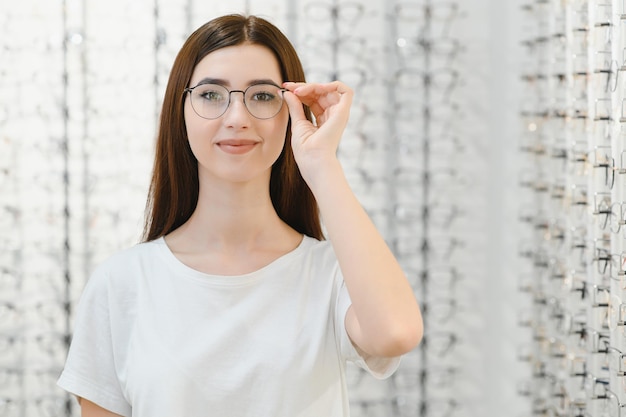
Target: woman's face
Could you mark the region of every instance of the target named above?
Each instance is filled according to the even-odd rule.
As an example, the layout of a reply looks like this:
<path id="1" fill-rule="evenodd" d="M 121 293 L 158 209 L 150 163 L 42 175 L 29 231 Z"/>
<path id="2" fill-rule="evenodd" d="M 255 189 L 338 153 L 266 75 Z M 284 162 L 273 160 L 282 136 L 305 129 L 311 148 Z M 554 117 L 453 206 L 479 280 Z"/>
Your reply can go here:
<path id="1" fill-rule="evenodd" d="M 249 182 L 253 180 L 269 180 L 271 168 L 283 149 L 289 116 L 287 107 L 284 103 L 277 115 L 268 119 L 259 119 L 252 116 L 244 104 L 242 93 L 234 92 L 230 96 L 230 105 L 224 114 L 214 119 L 201 118 L 192 108 L 190 92 L 186 94 L 184 113 L 189 142 L 193 153 L 198 161 L 200 183 L 218 180 L 232 182 Z M 210 53 L 197 64 L 192 75 L 189 87 L 208 82 L 224 86 L 228 91 L 237 90 L 245 91 L 249 86 L 264 82 L 269 82 L 281 87 L 283 81 L 277 60 L 271 51 L 263 46 L 252 44 L 245 44 L 220 49 Z M 206 95 L 207 100 L 216 95 L 210 91 L 210 96 Z"/>

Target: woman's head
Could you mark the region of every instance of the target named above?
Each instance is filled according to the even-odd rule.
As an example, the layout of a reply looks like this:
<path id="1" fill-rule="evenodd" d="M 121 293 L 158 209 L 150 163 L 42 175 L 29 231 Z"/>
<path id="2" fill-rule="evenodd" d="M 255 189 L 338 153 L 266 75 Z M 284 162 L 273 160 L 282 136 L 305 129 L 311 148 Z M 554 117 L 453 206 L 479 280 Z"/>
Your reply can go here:
<path id="1" fill-rule="evenodd" d="M 186 41 L 173 64 L 164 98 L 157 140 L 153 175 L 146 208 L 145 239 L 152 240 L 167 234 L 176 229 L 189 219 L 197 204 L 199 190 L 198 163 L 191 149 L 185 122 L 184 108 L 186 96 L 185 89 L 193 86 L 189 84 L 197 65 L 210 53 L 228 47 L 248 44 L 259 45 L 269 49 L 276 58 L 283 81 L 304 81 L 304 73 L 299 59 L 291 43 L 275 26 L 263 19 L 253 16 L 229 15 L 214 19 L 197 29 Z M 322 239 L 317 205 L 311 192 L 299 173 L 291 148 L 290 128 L 286 128 L 285 144 L 280 155 L 272 167 L 270 182 L 270 196 L 278 215 L 288 224 L 299 232 Z M 308 118 L 311 113 L 305 108 Z"/>

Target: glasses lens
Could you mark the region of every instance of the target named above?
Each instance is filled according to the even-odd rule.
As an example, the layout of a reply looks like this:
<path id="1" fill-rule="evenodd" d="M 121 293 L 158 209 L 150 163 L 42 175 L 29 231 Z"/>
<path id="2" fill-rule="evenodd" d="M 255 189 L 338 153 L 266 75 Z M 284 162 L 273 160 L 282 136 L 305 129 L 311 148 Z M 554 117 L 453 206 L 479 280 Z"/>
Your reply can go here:
<path id="1" fill-rule="evenodd" d="M 245 92 L 245 103 L 251 115 L 260 119 L 268 119 L 277 115 L 281 109 L 283 104 L 283 92 L 281 88 L 270 84 L 261 84 L 250 86 Z"/>
<path id="2" fill-rule="evenodd" d="M 194 88 L 191 93 L 191 103 L 194 110 L 200 117 L 211 119 L 220 117 L 227 109 L 229 101 L 229 93 L 227 89 L 221 85 L 211 84 L 201 84 Z"/>

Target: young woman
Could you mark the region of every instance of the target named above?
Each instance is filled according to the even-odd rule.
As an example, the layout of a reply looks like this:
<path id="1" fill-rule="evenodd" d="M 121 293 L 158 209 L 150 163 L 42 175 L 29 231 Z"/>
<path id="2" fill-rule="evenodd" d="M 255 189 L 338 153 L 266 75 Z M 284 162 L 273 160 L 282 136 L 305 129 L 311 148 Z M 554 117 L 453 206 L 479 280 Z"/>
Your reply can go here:
<path id="1" fill-rule="evenodd" d="M 271 23 L 253 16 L 228 15 L 208 22 L 189 37 L 175 60 L 165 94 L 148 205 L 145 242 L 117 254 L 98 267 L 87 284 L 78 307 L 73 342 L 59 385 L 79 398 L 83 416 L 196 417 L 341 417 L 349 415 L 345 375 L 346 361 L 354 361 L 380 379 L 393 374 L 401 356 L 418 345 L 423 331 L 420 310 L 401 268 L 350 189 L 335 153 L 349 116 L 353 92 L 342 83 L 306 84 L 301 64 L 289 40 Z M 319 214 L 329 240 L 324 240 Z"/>

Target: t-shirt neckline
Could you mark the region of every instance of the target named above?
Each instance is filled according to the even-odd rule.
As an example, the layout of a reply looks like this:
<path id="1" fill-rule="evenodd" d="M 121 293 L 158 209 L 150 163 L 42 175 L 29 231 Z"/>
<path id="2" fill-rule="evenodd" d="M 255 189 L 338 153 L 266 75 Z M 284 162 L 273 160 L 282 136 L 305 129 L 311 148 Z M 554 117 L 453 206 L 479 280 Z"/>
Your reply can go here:
<path id="1" fill-rule="evenodd" d="M 263 267 L 245 274 L 235 275 L 223 275 L 206 273 L 195 269 L 187 265 L 177 258 L 167 244 L 163 236 L 153 241 L 158 247 L 168 265 L 178 271 L 189 277 L 199 280 L 216 284 L 233 285 L 237 285 L 257 280 L 266 274 L 276 270 L 291 262 L 307 249 L 316 240 L 304 234 L 299 244 L 292 250 L 282 255 Z"/>

